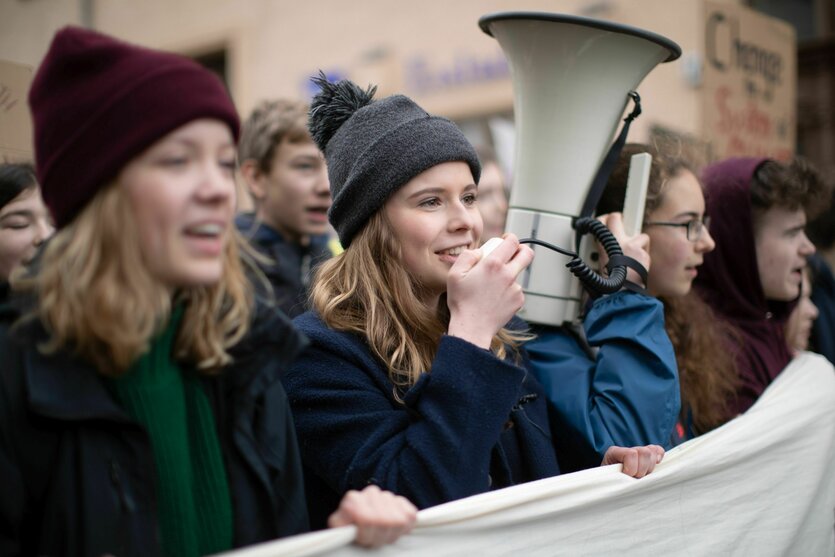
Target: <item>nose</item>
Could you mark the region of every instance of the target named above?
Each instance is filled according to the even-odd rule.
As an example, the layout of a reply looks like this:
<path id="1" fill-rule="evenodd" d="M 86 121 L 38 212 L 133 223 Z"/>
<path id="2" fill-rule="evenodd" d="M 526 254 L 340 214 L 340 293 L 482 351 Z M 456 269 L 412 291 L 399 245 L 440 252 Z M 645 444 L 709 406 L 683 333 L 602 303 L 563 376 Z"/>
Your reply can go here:
<path id="1" fill-rule="evenodd" d="M 809 239 L 803 231 L 802 234 L 802 239 L 799 251 L 802 256 L 806 257 L 810 256 L 815 253 L 816 249 L 813 243 Z"/>
<path id="2" fill-rule="evenodd" d="M 233 172 L 222 164 L 213 159 L 203 166 L 204 170 L 200 178 L 201 181 L 198 190 L 198 197 L 203 201 L 213 203 L 224 203 L 230 201 L 234 202 L 235 198 L 235 180 Z"/>
<path id="3" fill-rule="evenodd" d="M 715 248 L 715 242 L 707 227 L 702 228 L 702 233 L 700 237 L 696 242 L 696 251 L 699 253 L 707 253 L 713 251 Z"/>
<path id="4" fill-rule="evenodd" d="M 35 234 L 33 239 L 33 243 L 35 246 L 39 246 L 53 234 L 54 228 L 51 224 L 46 216 L 36 219 Z"/>
<path id="5" fill-rule="evenodd" d="M 809 303 L 809 311 L 810 319 L 813 321 L 817 319 L 819 315 L 819 310 L 817 306 L 810 300 Z"/>
<path id="6" fill-rule="evenodd" d="M 472 230 L 481 222 L 481 216 L 479 211 L 474 207 L 466 206 L 461 200 L 454 203 L 451 202 L 448 217 L 448 229 L 453 232 L 463 230 L 467 231 Z"/>
<path id="7" fill-rule="evenodd" d="M 323 164 L 316 181 L 314 189 L 315 193 L 319 196 L 330 196 L 330 188 L 329 179 L 327 169 Z"/>

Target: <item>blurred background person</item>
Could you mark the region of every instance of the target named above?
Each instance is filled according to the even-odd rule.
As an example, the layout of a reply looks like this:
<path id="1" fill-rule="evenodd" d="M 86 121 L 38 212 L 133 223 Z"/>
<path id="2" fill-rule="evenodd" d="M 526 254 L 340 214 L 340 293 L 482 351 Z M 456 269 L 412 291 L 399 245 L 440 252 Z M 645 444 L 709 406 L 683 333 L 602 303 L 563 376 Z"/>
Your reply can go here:
<path id="1" fill-rule="evenodd" d="M 494 237 L 500 237 L 504 233 L 508 208 L 508 200 L 509 194 L 506 176 L 499 163 L 494 150 L 488 146 L 484 145 L 475 149 L 482 166 L 482 173 L 478 185 L 478 207 L 484 223 L 483 233 L 481 239 L 482 243 Z"/>
<path id="2" fill-rule="evenodd" d="M 815 216 L 824 209 L 831 196 L 829 187 L 809 163 L 799 157 L 785 163 L 763 158 L 732 158 L 710 165 L 703 173 L 711 232 L 716 241 L 716 250 L 704 256 L 704 263 L 695 283 L 699 292 L 717 316 L 733 329 L 735 336 L 723 345 L 734 356 L 739 382 L 730 408 L 732 415 L 746 412 L 793 358 L 785 334 L 786 323 L 800 296 L 803 270 L 815 248 L 805 233 L 808 215 Z"/>
<path id="3" fill-rule="evenodd" d="M 811 298 L 811 284 L 809 276 L 809 267 L 803 269 L 803 279 L 800 297 L 786 324 L 786 339 L 791 351 L 795 354 L 809 349 L 810 337 L 813 327 L 813 325 L 819 314 L 818 309 Z"/>
<path id="4" fill-rule="evenodd" d="M 327 212 L 331 204 L 327 170 L 324 158 L 310 136 L 307 126 L 307 105 L 297 101 L 287 100 L 269 100 L 259 104 L 244 123 L 239 148 L 240 170 L 256 206 L 255 212 L 238 215 L 236 226 L 255 249 L 266 258 L 259 261 L 259 266 L 271 285 L 276 303 L 288 316 L 295 317 L 305 310 L 309 284 L 315 267 L 332 256 L 329 242 Z"/>
<path id="5" fill-rule="evenodd" d="M 817 252 L 809 258 L 811 285 L 811 300 L 817 308 L 819 315 L 813 324 L 810 342 L 810 349 L 826 357 L 835 364 L 835 192 L 834 190 L 828 209 L 809 223 L 807 230 L 810 240 L 815 244 Z"/>
<path id="6" fill-rule="evenodd" d="M 43 202 L 33 166 L 27 163 L 0 163 L 0 304 L 8 298 L 8 281 L 14 269 L 28 261 L 34 254 L 36 250 L 52 233 L 53 229 L 48 211 Z"/>

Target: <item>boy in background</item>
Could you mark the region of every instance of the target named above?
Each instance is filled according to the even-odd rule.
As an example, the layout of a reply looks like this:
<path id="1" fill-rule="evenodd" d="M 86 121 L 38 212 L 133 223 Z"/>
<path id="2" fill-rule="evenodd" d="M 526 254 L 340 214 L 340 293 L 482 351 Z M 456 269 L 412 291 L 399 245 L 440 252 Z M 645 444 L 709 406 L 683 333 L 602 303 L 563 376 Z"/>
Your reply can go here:
<path id="1" fill-rule="evenodd" d="M 269 100 L 258 104 L 244 124 L 239 148 L 240 172 L 255 202 L 255 212 L 238 215 L 236 226 L 255 249 L 269 260 L 258 263 L 272 286 L 276 303 L 291 319 L 305 311 L 308 287 L 314 268 L 332 255 L 329 243 L 327 212 L 331 204 L 327 168 L 321 152 L 312 140 L 307 128 L 307 104 L 289 100 Z"/>

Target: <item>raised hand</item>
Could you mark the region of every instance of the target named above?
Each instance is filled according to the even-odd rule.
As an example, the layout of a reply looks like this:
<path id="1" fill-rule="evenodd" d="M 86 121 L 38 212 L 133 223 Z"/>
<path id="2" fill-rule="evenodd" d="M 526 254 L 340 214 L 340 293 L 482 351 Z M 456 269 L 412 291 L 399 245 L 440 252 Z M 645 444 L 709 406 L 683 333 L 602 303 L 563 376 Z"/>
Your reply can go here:
<path id="1" fill-rule="evenodd" d="M 617 212 L 599 216 L 598 220 L 608 227 L 619 243 L 624 254 L 636 260 L 649 272 L 651 261 L 649 252 L 650 240 L 648 234 L 642 233 L 632 236 L 628 236 L 625 231 L 622 213 Z M 644 287 L 643 280 L 634 269 L 628 268 L 627 273 L 627 280 Z M 600 255 L 600 268 L 604 269 L 608 259 L 605 249 L 598 245 L 598 251 Z"/>
<path id="2" fill-rule="evenodd" d="M 447 280 L 447 302 L 450 312 L 449 334 L 466 340 L 488 350 L 493 337 L 513 316 L 524 304 L 524 295 L 521 287 L 515 279 L 533 260 L 533 252 L 529 247 L 519 244 L 518 238 L 512 234 L 506 234 L 503 242 L 484 258 L 480 249 L 464 251 L 450 270 Z"/>

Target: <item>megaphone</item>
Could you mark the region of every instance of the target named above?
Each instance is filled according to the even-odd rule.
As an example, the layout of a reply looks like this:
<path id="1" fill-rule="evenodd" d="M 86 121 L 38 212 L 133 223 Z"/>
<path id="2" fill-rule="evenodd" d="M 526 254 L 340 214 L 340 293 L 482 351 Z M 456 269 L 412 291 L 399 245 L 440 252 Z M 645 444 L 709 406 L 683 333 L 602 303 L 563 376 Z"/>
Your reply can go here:
<path id="1" fill-rule="evenodd" d="M 593 181 L 606 155 L 630 94 L 657 64 L 678 59 L 681 48 L 671 40 L 651 32 L 620 24 L 576 16 L 531 12 L 506 12 L 483 16 L 478 22 L 482 30 L 497 39 L 508 61 L 513 85 L 516 132 L 514 182 L 510 200 L 506 229 L 521 238 L 538 238 L 557 245 L 568 246 L 578 243 L 573 223 L 581 214 Z M 530 322 L 557 326 L 574 319 L 580 311 L 581 284 L 565 270 L 565 260 L 558 254 L 535 247 L 536 259 L 520 278 L 527 301 L 519 314 Z"/>

